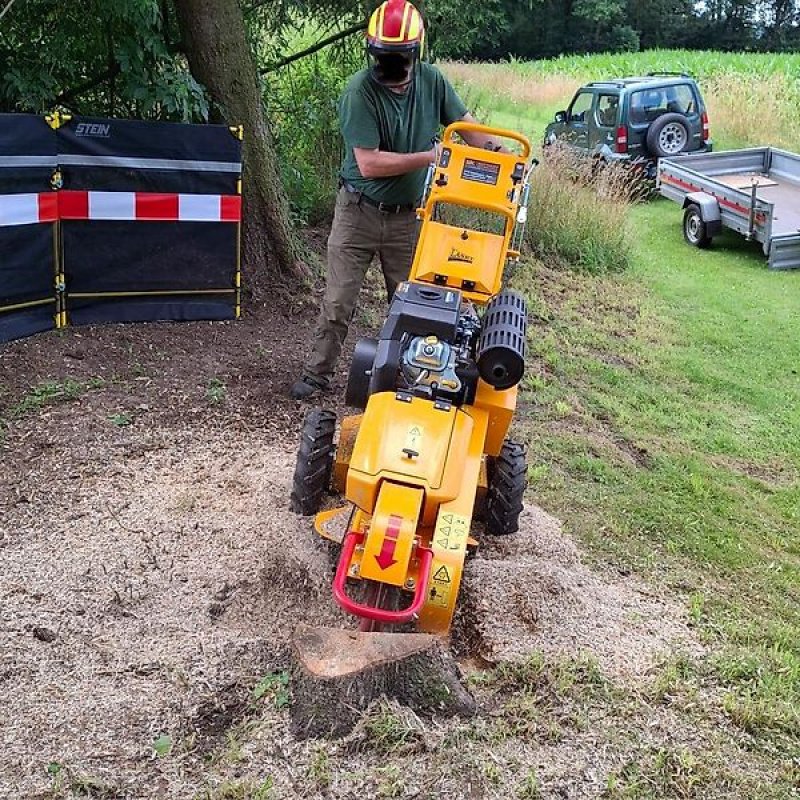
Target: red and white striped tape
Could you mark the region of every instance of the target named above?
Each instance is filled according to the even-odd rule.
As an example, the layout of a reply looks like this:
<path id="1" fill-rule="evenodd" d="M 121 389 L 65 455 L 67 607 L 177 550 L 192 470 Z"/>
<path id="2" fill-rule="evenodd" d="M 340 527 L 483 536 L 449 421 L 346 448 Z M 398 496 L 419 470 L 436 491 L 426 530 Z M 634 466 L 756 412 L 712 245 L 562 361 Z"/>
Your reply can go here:
<path id="1" fill-rule="evenodd" d="M 55 222 L 58 218 L 58 199 L 55 193 L 0 195 L 0 226 L 13 226 Z"/>
<path id="2" fill-rule="evenodd" d="M 172 194 L 131 192 L 112 192 L 63 190 L 59 192 L 35 194 L 0 195 L 0 226 L 22 225 L 51 222 L 58 220 L 169 221 L 192 222 L 239 222 L 241 218 L 241 195 Z"/>

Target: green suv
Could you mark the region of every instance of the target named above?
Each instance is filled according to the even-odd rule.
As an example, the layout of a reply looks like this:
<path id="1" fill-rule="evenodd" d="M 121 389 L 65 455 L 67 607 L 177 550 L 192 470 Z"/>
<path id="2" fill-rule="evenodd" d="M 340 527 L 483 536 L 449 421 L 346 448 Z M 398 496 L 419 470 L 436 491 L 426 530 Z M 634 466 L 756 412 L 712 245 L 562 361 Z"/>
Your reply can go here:
<path id="1" fill-rule="evenodd" d="M 643 77 L 633 77 L 588 83 L 578 90 L 566 111 L 559 111 L 545 131 L 544 148 L 559 141 L 580 151 L 584 151 L 606 162 L 619 161 L 639 164 L 654 176 L 657 158 L 674 156 L 688 152 L 711 152 L 712 145 L 706 108 L 697 83 L 688 75 L 681 73 L 652 73 Z"/>

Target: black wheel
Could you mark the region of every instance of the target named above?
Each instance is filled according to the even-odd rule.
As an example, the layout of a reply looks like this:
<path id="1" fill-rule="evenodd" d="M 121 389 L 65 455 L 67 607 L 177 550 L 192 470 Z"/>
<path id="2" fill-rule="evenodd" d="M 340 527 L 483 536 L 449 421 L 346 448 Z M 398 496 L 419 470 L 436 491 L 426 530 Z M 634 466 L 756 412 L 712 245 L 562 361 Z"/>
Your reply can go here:
<path id="1" fill-rule="evenodd" d="M 301 443 L 298 451 L 291 495 L 291 510 L 305 516 L 314 515 L 320 508 L 329 489 L 335 453 L 334 438 L 336 423 L 336 415 L 330 411 L 315 409 L 308 413 L 304 421 L 301 433 Z"/>
<path id="2" fill-rule="evenodd" d="M 657 118 L 651 125 L 647 132 L 646 139 L 647 148 L 650 154 L 656 157 L 668 157 L 676 155 L 687 150 L 691 142 L 690 132 L 686 118 L 682 115 L 677 113 L 666 113 Z"/>
<path id="3" fill-rule="evenodd" d="M 699 206 L 695 204 L 690 204 L 685 210 L 683 220 L 683 231 L 685 240 L 691 245 L 700 248 L 706 248 L 711 244 L 712 238 L 708 233 L 708 227 L 702 218 L 702 214 Z"/>
<path id="4" fill-rule="evenodd" d="M 507 441 L 503 444 L 500 454 L 489 463 L 489 481 L 486 505 L 486 530 L 490 535 L 507 535 L 515 533 L 518 529 L 518 519 L 523 507 L 523 499 L 527 481 L 526 449 L 522 444 Z"/>

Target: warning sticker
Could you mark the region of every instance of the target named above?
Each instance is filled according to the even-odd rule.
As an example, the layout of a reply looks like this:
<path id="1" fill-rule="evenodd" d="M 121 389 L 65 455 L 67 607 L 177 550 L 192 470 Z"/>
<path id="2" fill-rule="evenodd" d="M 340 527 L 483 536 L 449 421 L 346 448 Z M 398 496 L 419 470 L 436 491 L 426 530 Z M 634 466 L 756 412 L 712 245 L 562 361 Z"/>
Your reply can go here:
<path id="1" fill-rule="evenodd" d="M 413 451 L 417 453 L 421 452 L 421 446 L 424 432 L 424 428 L 418 425 L 414 425 L 408 430 L 405 441 L 405 449 Z"/>
<path id="2" fill-rule="evenodd" d="M 451 577 L 446 565 L 442 565 L 436 571 L 433 575 L 433 581 L 435 582 L 447 584 L 451 583 Z"/>
<path id="3" fill-rule="evenodd" d="M 469 158 L 465 159 L 461 177 L 466 180 L 472 181 L 489 185 L 496 185 L 498 181 L 500 170 L 499 164 Z"/>
<path id="4" fill-rule="evenodd" d="M 444 591 L 440 588 L 433 587 L 429 593 L 429 603 L 435 606 L 443 608 L 447 608 L 449 604 L 449 596 L 450 594 L 449 590 Z"/>
<path id="5" fill-rule="evenodd" d="M 469 519 L 462 515 L 451 513 L 439 514 L 434 535 L 434 542 L 437 547 L 445 550 L 456 551 L 465 549 L 469 532 Z"/>

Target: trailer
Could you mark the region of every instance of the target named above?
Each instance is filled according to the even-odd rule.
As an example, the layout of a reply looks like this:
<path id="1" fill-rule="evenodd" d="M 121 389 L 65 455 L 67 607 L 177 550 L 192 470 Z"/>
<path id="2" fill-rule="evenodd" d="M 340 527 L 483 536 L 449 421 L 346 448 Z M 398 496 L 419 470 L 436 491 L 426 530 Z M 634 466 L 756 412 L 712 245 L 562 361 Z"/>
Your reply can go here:
<path id="1" fill-rule="evenodd" d="M 657 188 L 662 195 L 680 204 L 684 208 L 683 230 L 686 241 L 696 247 L 707 247 L 724 226 L 744 235 L 746 239 L 760 242 L 771 269 L 800 269 L 800 155 L 769 147 L 750 149 L 662 158 L 658 163 Z"/>

